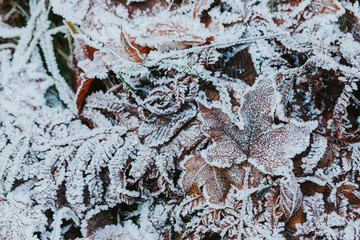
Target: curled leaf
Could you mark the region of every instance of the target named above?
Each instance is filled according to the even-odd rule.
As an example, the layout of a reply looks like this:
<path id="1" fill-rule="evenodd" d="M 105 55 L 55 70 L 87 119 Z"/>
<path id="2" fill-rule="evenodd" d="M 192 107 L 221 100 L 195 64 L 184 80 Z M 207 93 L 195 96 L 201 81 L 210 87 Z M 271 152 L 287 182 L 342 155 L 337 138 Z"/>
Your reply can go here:
<path id="1" fill-rule="evenodd" d="M 122 44 L 119 48 L 120 52 L 127 56 L 127 59 L 133 62 L 140 63 L 142 64 L 146 62 L 145 61 L 141 55 L 138 49 L 132 44 L 131 43 L 128 38 L 124 33 L 125 32 L 121 31 L 120 36 L 120 41 Z"/>

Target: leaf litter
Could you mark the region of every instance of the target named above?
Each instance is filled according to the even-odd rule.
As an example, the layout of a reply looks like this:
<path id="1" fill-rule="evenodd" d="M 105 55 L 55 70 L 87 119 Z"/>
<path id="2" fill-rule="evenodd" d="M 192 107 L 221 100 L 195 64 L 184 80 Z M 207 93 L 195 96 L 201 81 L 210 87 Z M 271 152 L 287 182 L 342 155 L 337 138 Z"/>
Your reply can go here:
<path id="1" fill-rule="evenodd" d="M 359 239 L 359 185 L 359 127 L 360 123 L 359 62 L 359 2 L 347 0 L 288 1 L 206 0 L 180 1 L 157 0 L 153 1 L 43 0 L 15 1 L 0 1 L 0 89 L 0 208 L 4 215 L 0 223 L 0 236 L 4 239 L 192 239 Z M 69 68 L 71 77 L 63 75 L 64 63 Z"/>

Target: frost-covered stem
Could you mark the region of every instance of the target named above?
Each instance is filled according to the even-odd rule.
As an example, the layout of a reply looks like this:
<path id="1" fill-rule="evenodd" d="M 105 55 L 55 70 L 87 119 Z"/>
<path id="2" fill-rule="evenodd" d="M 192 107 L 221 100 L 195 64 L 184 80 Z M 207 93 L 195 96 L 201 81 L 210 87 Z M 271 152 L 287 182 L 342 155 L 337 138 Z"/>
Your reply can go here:
<path id="1" fill-rule="evenodd" d="M 267 39 L 271 39 L 288 35 L 288 33 L 284 33 L 282 34 L 277 34 L 264 36 L 254 37 L 250 38 L 240 39 L 236 41 L 232 41 L 224 43 L 215 43 L 207 45 L 193 47 L 191 48 L 179 51 L 180 50 L 175 50 L 163 55 L 160 58 L 154 59 L 146 63 L 145 65 L 149 67 L 156 65 L 158 62 L 162 60 L 176 57 L 177 58 L 184 56 L 190 53 L 200 52 L 201 51 L 206 49 L 213 48 L 218 49 L 236 45 L 250 43 L 259 40 Z"/>
<path id="2" fill-rule="evenodd" d="M 105 138 L 107 135 L 116 134 L 123 134 L 123 133 L 125 129 L 124 127 L 117 127 L 119 128 L 114 128 L 106 130 L 103 129 L 97 130 L 92 131 L 90 135 L 89 133 L 88 136 L 86 136 L 79 138 L 78 137 L 65 139 L 61 142 L 57 142 L 57 144 L 52 144 L 41 146 L 42 147 L 35 150 L 39 151 L 46 151 L 50 149 L 57 148 L 61 148 L 72 145 L 72 146 L 77 147 L 87 140 L 90 139 L 97 137 L 101 138 L 101 137 Z"/>
<path id="3" fill-rule="evenodd" d="M 4 23 L 1 23 L 0 21 L 0 37 L 5 38 L 12 38 L 16 37 L 21 36 L 26 29 L 22 28 L 11 27 Z"/>
<path id="4" fill-rule="evenodd" d="M 55 86 L 59 91 L 60 97 L 67 105 L 73 112 L 77 112 L 75 104 L 73 100 L 74 98 L 74 94 L 71 89 L 66 83 L 66 80 L 61 76 L 56 59 L 52 43 L 53 39 L 52 35 L 54 35 L 60 32 L 65 34 L 66 30 L 66 26 L 62 26 L 50 30 L 46 32 L 44 37 L 40 41 L 40 45 L 44 53 L 45 59 L 48 69 L 52 75 L 55 80 Z"/>
<path id="5" fill-rule="evenodd" d="M 0 60 L 1 64 L 0 65 L 0 69 L 2 74 L 0 76 L 0 82 L 3 86 L 7 85 L 5 84 L 8 80 L 8 77 L 10 73 L 8 70 L 11 68 L 10 63 L 9 55 L 5 54 L 8 52 L 10 52 L 10 50 L 5 50 L 1 52 L 0 53 Z"/>
<path id="6" fill-rule="evenodd" d="M 360 101 L 353 95 L 355 94 L 351 94 L 350 96 L 352 100 L 353 100 L 356 105 L 360 107 Z"/>
<path id="7" fill-rule="evenodd" d="M 29 148 L 29 140 L 27 139 L 24 140 L 24 137 L 19 137 L 16 141 L 15 139 L 13 146 L 15 146 L 17 153 L 14 158 L 12 162 L 12 166 L 19 166 L 21 165 L 21 161 L 23 157 L 27 152 Z M 3 177 L 5 171 L 8 166 L 8 162 L 11 158 L 12 160 L 11 154 L 14 150 L 16 150 L 11 147 L 13 145 L 9 145 L 9 147 L 4 151 L 5 155 L 3 159 L 0 161 L 2 162 L 0 170 L 0 179 L 4 179 L 4 175 Z M 6 191 L 10 191 L 15 180 L 14 176 L 16 176 L 18 172 L 17 173 L 18 169 L 17 167 L 12 167 L 7 173 L 6 183 L 5 181 L 4 186 L 4 187 Z"/>
<path id="8" fill-rule="evenodd" d="M 76 215 L 71 209 L 67 207 L 63 207 L 56 213 L 52 225 L 53 230 L 51 235 L 51 239 L 56 240 L 60 240 L 61 238 L 61 229 L 62 219 L 66 219 L 67 220 L 72 219 L 78 227 L 80 225 L 80 221 L 78 217 Z"/>
<path id="9" fill-rule="evenodd" d="M 16 44 L 11 43 L 8 43 L 0 45 L 0 50 L 5 49 L 12 48 L 16 48 Z"/>
<path id="10" fill-rule="evenodd" d="M 20 39 L 14 54 L 12 63 L 14 70 L 19 69 L 25 64 L 33 49 L 36 45 L 39 38 L 42 32 L 48 28 L 49 23 L 48 21 L 46 25 L 42 22 L 43 25 L 41 29 L 36 31 L 36 32 L 33 38 L 33 32 L 36 28 L 36 21 L 43 13 L 47 17 L 49 9 L 44 12 L 44 7 L 45 3 L 44 0 L 41 0 L 37 5 L 30 8 L 31 16 L 25 28 L 20 36 Z M 46 27 L 46 29 L 43 28 Z"/>

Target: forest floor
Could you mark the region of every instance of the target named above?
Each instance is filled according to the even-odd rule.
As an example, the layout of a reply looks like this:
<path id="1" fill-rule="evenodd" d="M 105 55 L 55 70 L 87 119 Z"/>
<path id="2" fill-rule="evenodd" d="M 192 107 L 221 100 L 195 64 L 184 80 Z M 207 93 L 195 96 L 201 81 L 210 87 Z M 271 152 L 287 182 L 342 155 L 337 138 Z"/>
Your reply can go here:
<path id="1" fill-rule="evenodd" d="M 0 239 L 205 239 L 360 239 L 360 12 L 359 1 L 349 0 L 75 0 L 0 0 L 0 214 Z"/>

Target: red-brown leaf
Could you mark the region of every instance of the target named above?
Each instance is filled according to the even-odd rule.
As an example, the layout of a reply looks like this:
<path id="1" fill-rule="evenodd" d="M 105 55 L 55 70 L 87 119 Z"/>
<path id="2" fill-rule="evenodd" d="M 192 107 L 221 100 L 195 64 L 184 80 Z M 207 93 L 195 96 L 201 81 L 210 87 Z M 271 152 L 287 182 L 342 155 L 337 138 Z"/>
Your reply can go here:
<path id="1" fill-rule="evenodd" d="M 128 38 L 124 33 L 123 30 L 120 35 L 120 40 L 122 44 L 119 48 L 120 52 L 127 56 L 127 59 L 133 62 L 141 63 L 141 64 L 145 63 L 145 61 L 141 55 L 139 51 L 135 46 L 131 44 Z"/>
<path id="2" fill-rule="evenodd" d="M 224 202 L 229 191 L 232 185 L 233 185 L 242 190 L 244 186 L 244 179 L 246 172 L 245 165 L 234 165 L 230 168 L 220 168 L 212 166 L 205 162 L 201 155 L 192 157 L 185 162 L 184 166 L 187 170 L 183 178 L 182 184 L 185 194 L 201 194 L 204 190 L 206 191 L 206 195 L 211 203 L 217 203 Z M 254 178 L 251 184 L 255 185 L 259 183 L 259 178 L 262 178 L 262 176 L 256 168 L 253 168 L 251 173 Z M 201 189 L 202 186 L 204 189 Z"/>
<path id="3" fill-rule="evenodd" d="M 213 0 L 197 0 L 194 5 L 193 12 L 193 18 L 197 18 L 195 17 L 202 12 L 204 10 L 209 7 L 210 7 L 210 5 L 215 1 Z"/>
<path id="4" fill-rule="evenodd" d="M 79 110 L 82 106 L 90 88 L 92 81 L 93 83 L 94 78 L 88 78 L 82 75 L 81 74 L 82 80 L 82 81 L 78 89 L 77 88 L 76 99 L 76 105 L 78 109 Z"/>

